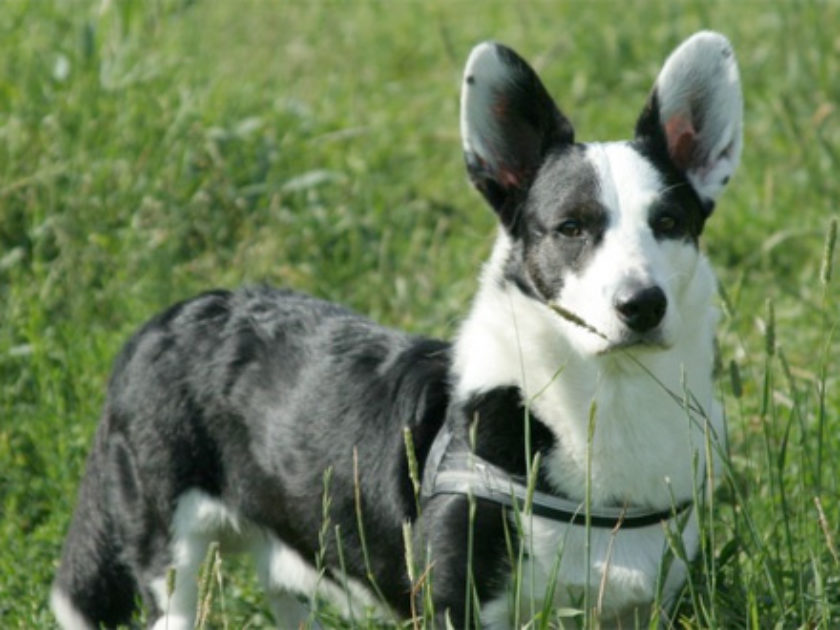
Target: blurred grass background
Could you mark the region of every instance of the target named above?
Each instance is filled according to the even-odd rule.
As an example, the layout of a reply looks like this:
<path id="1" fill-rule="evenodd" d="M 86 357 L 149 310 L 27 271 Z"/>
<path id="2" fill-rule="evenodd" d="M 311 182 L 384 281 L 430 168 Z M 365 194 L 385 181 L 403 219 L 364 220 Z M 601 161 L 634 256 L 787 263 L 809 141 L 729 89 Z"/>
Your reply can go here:
<path id="1" fill-rule="evenodd" d="M 0 9 L 0 627 L 52 627 L 45 603 L 114 355 L 133 328 L 170 303 L 210 287 L 260 282 L 293 287 L 344 303 L 388 325 L 451 338 L 474 290 L 477 272 L 492 243 L 495 219 L 465 180 L 458 136 L 458 88 L 461 68 L 472 45 L 485 38 L 503 41 L 531 60 L 583 140 L 627 138 L 666 53 L 700 27 L 721 30 L 732 40 L 740 61 L 746 104 L 745 152 L 741 168 L 708 225 L 703 244 L 720 273 L 724 316 L 720 332 L 721 389 L 730 422 L 733 468 L 715 507 L 713 532 L 679 612 L 685 627 L 840 627 L 840 503 L 839 281 L 828 281 L 823 242 L 840 197 L 840 4 L 833 2 L 365 2 L 214 0 L 4 1 Z M 265 627 L 271 619 L 250 577 L 233 562 L 224 594 L 228 627 Z M 774 353 L 767 352 L 768 299 L 774 306 Z"/>

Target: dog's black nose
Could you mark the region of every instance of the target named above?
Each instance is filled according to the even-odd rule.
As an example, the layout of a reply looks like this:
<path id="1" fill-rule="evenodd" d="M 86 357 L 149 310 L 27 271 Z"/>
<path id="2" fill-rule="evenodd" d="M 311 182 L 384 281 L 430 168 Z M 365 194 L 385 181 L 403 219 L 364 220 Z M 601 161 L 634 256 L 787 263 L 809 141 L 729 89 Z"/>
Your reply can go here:
<path id="1" fill-rule="evenodd" d="M 666 311 L 667 305 L 667 299 L 661 288 L 657 286 L 644 287 L 646 288 L 631 287 L 621 290 L 616 294 L 614 304 L 621 320 L 632 330 L 641 333 L 646 332 L 656 327 L 661 321 Z"/>

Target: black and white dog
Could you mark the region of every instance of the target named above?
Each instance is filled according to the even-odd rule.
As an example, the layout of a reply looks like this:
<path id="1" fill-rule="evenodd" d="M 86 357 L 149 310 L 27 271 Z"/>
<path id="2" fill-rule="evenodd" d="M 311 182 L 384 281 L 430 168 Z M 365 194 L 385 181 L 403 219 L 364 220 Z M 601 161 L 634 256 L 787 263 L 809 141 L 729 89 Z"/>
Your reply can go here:
<path id="1" fill-rule="evenodd" d="M 672 600 L 686 577 L 684 561 L 667 561 L 669 528 L 691 558 L 698 548 L 698 528 L 691 500 L 703 493 L 706 461 L 716 461 L 725 433 L 712 382 L 715 279 L 697 241 L 741 154 L 742 102 L 737 64 L 730 43 L 718 33 L 698 32 L 668 58 L 637 123 L 633 141 L 581 144 L 532 69 L 512 51 L 496 43 L 479 44 L 468 59 L 463 82 L 461 124 L 468 173 L 500 219 L 498 238 L 471 309 L 453 345 L 386 329 L 336 305 L 299 294 L 262 288 L 211 292 L 176 305 L 145 324 L 118 357 L 50 602 L 63 628 L 89 628 L 128 622 L 139 594 L 154 629 L 192 628 L 196 610 L 196 575 L 210 543 L 252 552 L 281 627 L 296 627 L 308 614 L 300 600 L 318 594 L 352 615 L 368 604 L 408 616 L 414 595 L 405 560 L 404 523 L 412 523 L 416 562 L 431 569 L 426 581 L 436 624 L 508 628 L 550 605 L 595 607 L 603 625 L 630 625 L 650 614 L 652 603 Z M 410 431 L 423 479 L 419 514 L 403 436 Z M 526 505 L 519 480 L 529 475 L 536 498 Z M 324 472 L 329 470 L 329 524 L 324 528 Z M 174 590 L 166 581 L 171 567 L 176 570 Z"/>

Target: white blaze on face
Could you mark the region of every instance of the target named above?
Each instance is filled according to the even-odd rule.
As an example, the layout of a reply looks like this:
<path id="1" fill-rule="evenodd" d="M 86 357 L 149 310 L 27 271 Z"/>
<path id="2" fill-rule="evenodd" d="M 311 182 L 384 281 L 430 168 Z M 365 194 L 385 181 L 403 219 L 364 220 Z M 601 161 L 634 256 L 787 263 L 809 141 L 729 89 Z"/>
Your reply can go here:
<path id="1" fill-rule="evenodd" d="M 625 340 L 629 332 L 616 311 L 615 298 L 618 291 L 630 282 L 640 286 L 658 286 L 664 291 L 668 305 L 660 330 L 660 342 L 668 346 L 679 333 L 679 304 L 685 287 L 693 276 L 698 254 L 696 246 L 682 239 L 656 239 L 650 226 L 650 210 L 659 199 L 665 185 L 661 176 L 654 166 L 626 143 L 589 144 L 586 154 L 599 176 L 599 202 L 607 209 L 608 219 L 602 241 L 598 244 L 586 266 L 577 271 L 570 271 L 564 280 L 559 302 L 562 306 L 578 316 L 606 337 L 574 331 L 569 336 L 579 351 L 586 354 L 603 352 Z"/>

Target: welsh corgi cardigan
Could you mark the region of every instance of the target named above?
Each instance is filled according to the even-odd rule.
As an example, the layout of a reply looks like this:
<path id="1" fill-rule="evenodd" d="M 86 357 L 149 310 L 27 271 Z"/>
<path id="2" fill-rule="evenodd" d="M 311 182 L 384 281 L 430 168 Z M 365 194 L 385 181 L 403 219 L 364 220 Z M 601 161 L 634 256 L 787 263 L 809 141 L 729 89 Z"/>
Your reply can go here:
<path id="1" fill-rule="evenodd" d="M 632 141 L 577 143 L 572 127 L 528 64 L 504 45 L 482 42 L 469 55 L 462 84 L 461 129 L 468 175 L 499 218 L 498 237 L 471 308 L 453 344 L 386 329 L 340 306 L 289 291 L 260 288 L 209 292 L 171 307 L 138 330 L 117 358 L 52 594 L 52 607 L 63 628 L 93 628 L 130 622 L 139 595 L 153 629 L 192 629 L 196 613 L 198 570 L 210 543 L 253 553 L 279 627 L 296 628 L 308 618 L 307 598 L 326 598 L 349 616 L 369 606 L 403 617 L 418 611 L 442 627 L 508 628 L 554 606 L 591 606 L 603 626 L 631 627 L 650 617 L 652 604 L 673 601 L 685 578 L 686 565 L 669 553 L 668 537 L 680 537 L 688 558 L 699 548 L 694 499 L 708 491 L 706 461 L 717 462 L 726 436 L 712 381 L 716 283 L 709 263 L 697 246 L 705 223 L 738 163 L 742 144 L 742 95 L 734 52 L 725 36 L 701 31 L 682 43 L 666 61 L 637 122 Z M 411 525 L 416 572 L 413 584 L 406 563 L 405 523 Z M 422 488 L 418 499 L 407 445 L 412 443 Z M 417 595 L 420 580 L 431 595 Z"/>

